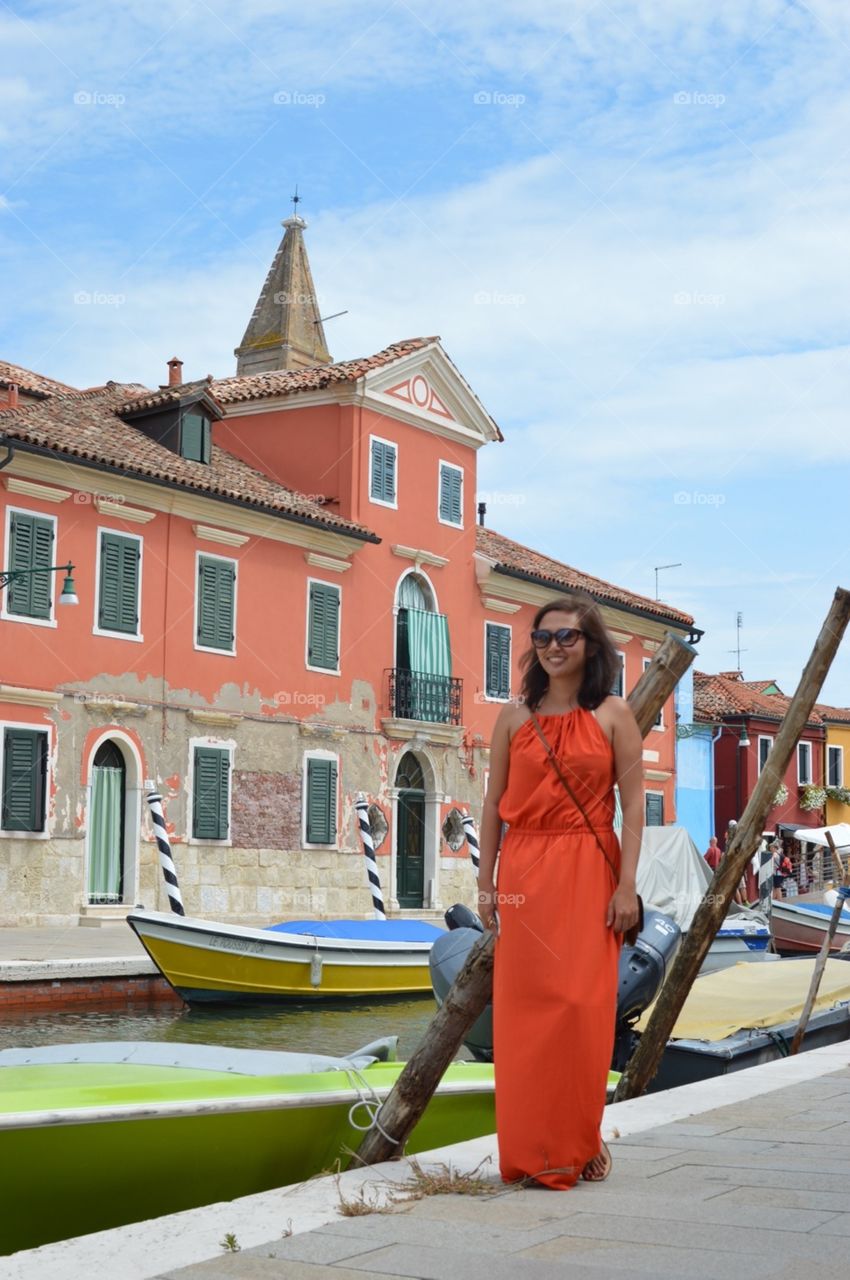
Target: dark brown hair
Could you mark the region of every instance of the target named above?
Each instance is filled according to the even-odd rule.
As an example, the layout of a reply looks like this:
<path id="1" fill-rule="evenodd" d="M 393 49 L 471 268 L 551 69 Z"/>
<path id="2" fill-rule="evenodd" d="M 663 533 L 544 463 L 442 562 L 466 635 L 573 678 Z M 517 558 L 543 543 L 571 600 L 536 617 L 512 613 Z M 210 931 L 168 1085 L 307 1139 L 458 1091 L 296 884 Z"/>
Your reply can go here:
<path id="1" fill-rule="evenodd" d="M 556 610 L 579 614 L 581 629 L 586 632 L 586 660 L 584 676 L 578 695 L 579 706 L 592 710 L 599 706 L 611 692 L 619 671 L 619 660 L 596 603 L 590 595 L 581 591 L 575 591 L 552 600 L 540 608 L 534 618 L 531 630 L 538 629 L 547 613 Z M 521 699 L 535 711 L 549 687 L 549 678 L 539 661 L 535 647 L 531 645 L 521 658 L 519 664 L 524 673 L 520 693 Z"/>

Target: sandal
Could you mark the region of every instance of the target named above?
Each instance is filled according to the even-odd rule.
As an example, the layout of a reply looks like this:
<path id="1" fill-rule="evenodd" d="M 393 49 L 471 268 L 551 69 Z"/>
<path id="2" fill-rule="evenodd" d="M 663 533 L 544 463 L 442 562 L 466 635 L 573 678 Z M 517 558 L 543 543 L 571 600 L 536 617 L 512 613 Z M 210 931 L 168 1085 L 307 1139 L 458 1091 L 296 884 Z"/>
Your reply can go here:
<path id="1" fill-rule="evenodd" d="M 607 1144 L 603 1141 L 601 1150 L 599 1155 L 605 1158 L 605 1164 L 604 1173 L 596 1175 L 592 1173 L 588 1173 L 588 1168 L 591 1162 L 589 1161 L 582 1172 L 581 1179 L 590 1182 L 601 1182 L 606 1180 L 610 1175 L 613 1165 L 613 1160 Z"/>

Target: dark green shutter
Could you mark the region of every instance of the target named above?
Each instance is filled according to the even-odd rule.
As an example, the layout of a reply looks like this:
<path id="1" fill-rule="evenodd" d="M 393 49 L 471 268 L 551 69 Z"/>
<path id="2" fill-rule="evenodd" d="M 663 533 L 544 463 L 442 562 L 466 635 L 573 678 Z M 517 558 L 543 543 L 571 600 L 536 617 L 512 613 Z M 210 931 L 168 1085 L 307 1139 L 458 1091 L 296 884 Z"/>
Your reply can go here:
<path id="1" fill-rule="evenodd" d="M 486 628 L 486 694 L 491 697 L 506 698 L 510 697 L 510 632 L 508 627 L 487 623 Z"/>
<path id="2" fill-rule="evenodd" d="M 444 521 L 460 525 L 462 516 L 461 491 L 462 473 L 454 468 L 441 464 L 440 471 L 440 518 Z"/>
<path id="3" fill-rule="evenodd" d="M 99 618 L 98 624 L 101 629 L 133 634 L 138 633 L 139 615 L 139 574 L 140 552 L 138 539 L 105 532 L 101 534 L 100 565 Z"/>
<path id="4" fill-rule="evenodd" d="M 311 582 L 309 594 L 308 638 L 308 665 L 337 671 L 339 663 L 339 615 L 340 597 L 338 589 L 328 584 Z"/>
<path id="5" fill-rule="evenodd" d="M 7 568 L 25 570 L 41 566 L 50 567 L 53 561 L 54 522 L 49 519 L 19 512 L 12 512 L 10 523 L 10 547 Z M 26 574 L 20 579 L 11 583 L 7 589 L 7 607 L 10 614 L 29 617 L 49 619 L 51 611 L 52 589 L 52 574 L 48 572 L 43 574 Z"/>
<path id="6" fill-rule="evenodd" d="M 646 793 L 645 798 L 645 825 L 650 826 L 664 826 L 664 799 L 663 795 L 656 793 Z"/>
<path id="7" fill-rule="evenodd" d="M 228 835 L 229 770 L 230 766 L 229 752 L 225 749 L 217 748 L 195 747 L 194 759 L 193 800 L 193 836 L 198 839 L 226 839 Z"/>
<path id="8" fill-rule="evenodd" d="M 396 452 L 394 447 L 381 441 L 373 440 L 371 447 L 371 472 L 370 485 L 372 498 L 392 504 L 395 500 L 395 474 Z"/>
<path id="9" fill-rule="evenodd" d="M 230 651 L 234 645 L 235 587 L 235 568 L 231 562 L 200 556 L 198 570 L 198 604 L 197 643 L 206 647 Z"/>
<path id="10" fill-rule="evenodd" d="M 189 412 L 185 412 L 181 419 L 181 454 L 185 459 L 209 463 L 211 452 L 211 425 L 208 418 L 204 414 Z"/>
<path id="11" fill-rule="evenodd" d="M 331 844 L 335 842 L 336 834 L 337 764 L 332 760 L 310 758 L 307 762 L 306 839 L 308 843 Z"/>
<path id="12" fill-rule="evenodd" d="M 7 728 L 4 733 L 2 828 L 9 831 L 35 832 L 44 830 L 45 820 L 46 769 L 47 759 L 47 735 L 43 731 Z"/>

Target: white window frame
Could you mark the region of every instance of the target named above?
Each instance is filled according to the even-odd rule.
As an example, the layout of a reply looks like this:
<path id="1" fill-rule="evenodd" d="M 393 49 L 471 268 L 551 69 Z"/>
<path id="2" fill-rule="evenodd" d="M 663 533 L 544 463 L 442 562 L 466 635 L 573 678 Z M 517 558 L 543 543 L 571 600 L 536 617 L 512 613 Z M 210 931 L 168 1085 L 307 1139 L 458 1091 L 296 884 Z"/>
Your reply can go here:
<path id="1" fill-rule="evenodd" d="M 813 781 L 813 744 L 807 740 L 797 742 L 797 776 L 798 786 L 811 785 Z M 808 778 L 802 778 L 801 760 L 806 753 L 808 756 Z"/>
<path id="2" fill-rule="evenodd" d="M 236 743 L 233 739 L 216 739 L 209 737 L 194 737 L 189 739 L 189 753 L 187 779 L 188 789 L 186 799 L 186 844 L 196 846 L 232 847 L 232 814 L 233 778 Z M 194 756 L 196 747 L 216 749 L 229 752 L 228 793 L 228 811 L 227 815 L 228 835 L 227 839 L 206 839 L 198 838 L 193 835 L 194 819 Z"/>
<path id="3" fill-rule="evenodd" d="M 399 471 L 398 460 L 399 450 L 397 442 L 370 433 L 369 441 L 367 481 L 367 495 L 370 503 L 392 509 L 397 510 L 399 503 Z M 395 502 L 390 502 L 373 496 L 371 488 L 373 446 L 375 442 L 379 442 L 390 447 L 394 453 Z"/>
<path id="4" fill-rule="evenodd" d="M 511 696 L 512 650 L 513 642 L 512 625 L 486 619 L 484 623 L 483 640 L 483 667 L 484 681 L 483 702 L 503 704 L 512 700 Z M 509 634 L 509 686 L 508 695 L 504 698 L 489 694 L 487 690 L 487 627 L 497 627 L 507 630 Z"/>
<path id="5" fill-rule="evenodd" d="M 774 741 L 774 737 L 770 735 L 759 734 L 757 740 L 757 756 L 758 776 L 760 776 L 766 762 L 763 763 L 761 757 L 761 745 L 762 741 L 767 741 L 770 745 L 768 757 L 772 749 Z"/>
<path id="6" fill-rule="evenodd" d="M 340 758 L 339 753 L 321 749 L 305 750 L 302 756 L 301 834 L 302 849 L 339 851 L 341 830 L 340 813 L 341 778 Z M 336 761 L 337 780 L 335 802 L 336 813 L 335 828 L 335 839 L 333 843 L 322 843 L 308 842 L 306 837 L 307 833 L 308 769 L 308 762 L 311 759 Z"/>
<path id="7" fill-rule="evenodd" d="M 51 825 L 50 821 L 52 781 L 55 775 L 55 755 L 53 737 L 50 726 L 29 722 L 0 719 L 0 789 L 2 789 L 2 780 L 5 767 L 5 752 L 4 748 L 5 732 L 6 728 L 43 732 L 47 738 L 47 751 L 44 806 L 44 830 L 39 832 L 10 831 L 0 828 L 0 839 L 46 840 L 52 837 Z"/>
<path id="8" fill-rule="evenodd" d="M 336 677 L 341 677 L 342 635 L 342 609 L 343 605 L 341 584 L 314 577 L 308 577 L 306 583 L 305 622 L 304 637 L 304 661 L 306 669 L 319 674 Z M 314 583 L 329 587 L 337 592 L 339 604 L 338 611 L 338 663 L 337 668 L 333 669 L 311 665 L 309 659 L 310 590 L 310 586 Z"/>
<path id="9" fill-rule="evenodd" d="M 11 517 L 14 512 L 50 521 L 53 525 L 53 554 L 56 558 L 58 547 L 58 516 L 42 512 L 36 509 L 10 505 L 6 509 L 2 567 L 8 567 L 11 548 Z M 55 616 L 56 604 L 56 582 L 54 576 L 51 572 L 51 610 L 49 618 L 43 619 L 12 613 L 7 610 L 8 586 L 2 590 L 0 604 L 0 620 L 52 628 L 56 628 L 58 624 Z"/>
<path id="10" fill-rule="evenodd" d="M 438 461 L 438 473 L 437 514 L 438 522 L 448 527 L 462 530 L 464 526 L 464 468 L 441 457 Z M 443 519 L 440 514 L 441 498 L 442 470 L 443 466 L 460 473 L 460 522 Z"/>
<path id="11" fill-rule="evenodd" d="M 664 703 L 659 710 L 657 721 L 650 727 L 654 730 L 665 730 L 666 727 L 664 719 Z M 642 664 L 642 672 L 645 673 L 654 659 L 644 657 Z"/>
<path id="12" fill-rule="evenodd" d="M 619 650 L 615 650 L 616 655 L 622 659 L 622 685 L 621 692 L 616 696 L 620 696 L 624 698 L 627 696 L 627 682 L 626 659 L 626 655 L 625 651 Z"/>
<path id="13" fill-rule="evenodd" d="M 660 797 L 662 805 L 662 821 L 661 826 L 666 825 L 666 814 L 665 793 L 659 790 L 646 788 L 644 791 L 644 825 L 646 825 L 647 807 L 646 802 L 649 795 Z"/>
<path id="14" fill-rule="evenodd" d="M 834 744 L 827 744 L 827 758 L 826 785 L 844 787 L 844 749 L 842 745 Z M 829 752 L 839 752 L 839 766 L 838 770 L 839 780 L 837 783 L 829 783 L 830 772 L 829 767 Z"/>
<path id="15" fill-rule="evenodd" d="M 142 536 L 105 526 L 98 526 L 96 533 L 94 605 L 92 635 L 115 639 L 143 643 L 144 637 L 140 629 L 136 634 L 100 628 L 98 625 L 101 566 L 101 534 L 106 533 L 123 538 L 136 541 L 139 545 L 138 594 L 138 625 L 141 629 L 144 540 Z M 197 575 L 196 577 L 196 596 L 197 594 Z"/>
<path id="16" fill-rule="evenodd" d="M 194 584 L 193 646 L 196 651 L 227 657 L 237 657 L 238 608 L 239 561 L 235 558 L 212 553 L 200 549 L 195 551 Z M 233 599 L 233 646 L 230 650 L 200 644 L 198 640 L 199 600 L 199 565 L 201 557 L 211 560 L 216 560 L 232 564 L 234 568 Z"/>

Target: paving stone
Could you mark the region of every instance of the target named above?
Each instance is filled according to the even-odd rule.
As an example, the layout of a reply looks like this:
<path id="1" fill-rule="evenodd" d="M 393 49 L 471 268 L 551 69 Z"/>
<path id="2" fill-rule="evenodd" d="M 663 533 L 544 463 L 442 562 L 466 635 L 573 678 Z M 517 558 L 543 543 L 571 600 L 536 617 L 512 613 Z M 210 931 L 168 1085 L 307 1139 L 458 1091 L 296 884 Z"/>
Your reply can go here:
<path id="1" fill-rule="evenodd" d="M 426 1218 L 412 1216 L 404 1211 L 351 1219 L 326 1226 L 322 1231 L 339 1236 L 348 1241 L 355 1239 L 370 1242 L 373 1249 L 380 1244 L 399 1244 L 420 1245 L 443 1249 L 450 1254 L 459 1250 L 500 1255 L 511 1254 L 563 1233 L 566 1219 L 561 1218 L 528 1228 L 500 1226 L 491 1222 L 479 1225 L 477 1230 L 467 1221 L 447 1220 L 437 1216 Z"/>
<path id="2" fill-rule="evenodd" d="M 850 1236 L 850 1213 L 843 1212 L 838 1214 L 825 1224 L 821 1229 L 826 1234 L 845 1237 Z M 848 1262 L 848 1270 L 850 1270 L 850 1262 Z"/>
<path id="3" fill-rule="evenodd" d="M 322 1229 L 300 1233 L 242 1251 L 240 1257 L 245 1258 L 255 1256 L 261 1258 L 273 1258 L 321 1264 L 329 1264 L 347 1260 L 361 1253 L 369 1252 L 375 1248 L 375 1243 L 357 1236 L 332 1234 Z"/>
<path id="4" fill-rule="evenodd" d="M 348 1268 L 294 1261 L 287 1263 L 284 1272 L 279 1259 L 244 1254 L 240 1252 L 221 1259 L 214 1259 L 178 1270 L 156 1278 L 156 1280 L 285 1280 L 359 1280 L 363 1280 L 363 1270 L 352 1270 Z M 399 1276 L 409 1277 L 410 1272 L 399 1272 Z M 384 1271 L 382 1275 L 391 1276 L 391 1272 Z"/>
<path id="5" fill-rule="evenodd" d="M 524 1253 L 515 1256 L 518 1262 L 530 1258 L 569 1262 L 572 1276 L 572 1266 L 576 1262 L 617 1271 L 618 1276 L 625 1277 L 632 1273 L 635 1265 L 636 1254 L 633 1246 L 607 1240 L 591 1240 L 586 1238 L 562 1236 L 535 1246 Z M 717 1280 L 718 1262 L 716 1254 L 696 1251 L 686 1246 L 676 1247 L 653 1245 L 650 1256 L 653 1270 L 657 1275 L 672 1277 L 676 1280 Z M 774 1262 L 756 1253 L 739 1253 L 736 1268 L 739 1275 L 746 1275 L 749 1280 L 770 1279 L 775 1273 Z"/>
<path id="6" fill-rule="evenodd" d="M 818 1228 L 836 1215 L 833 1208 L 815 1208 L 773 1207 L 763 1204 L 750 1203 L 747 1198 L 747 1187 L 738 1188 L 734 1194 L 697 1200 L 681 1197 L 674 1199 L 665 1195 L 643 1193 L 629 1185 L 619 1189 L 610 1182 L 599 1190 L 608 1194 L 597 1197 L 592 1207 L 575 1215 L 562 1226 L 567 1234 L 577 1228 L 578 1219 L 584 1220 L 588 1217 L 635 1217 L 657 1222 L 730 1228 L 754 1228 L 779 1232 L 804 1233 Z"/>
<path id="7" fill-rule="evenodd" d="M 744 1202 L 749 1205 L 768 1205 L 776 1207 L 803 1208 L 819 1209 L 839 1213 L 846 1209 L 848 1202 L 847 1190 L 836 1190 L 831 1191 L 804 1189 L 799 1188 L 795 1181 L 794 1185 L 782 1186 L 761 1186 L 753 1185 L 729 1187 L 719 1191 L 715 1188 L 713 1196 L 715 1204 L 727 1197 Z"/>
<path id="8" fill-rule="evenodd" d="M 566 1257 L 562 1266 L 557 1260 L 515 1257 L 501 1258 L 467 1252 L 457 1252 L 451 1255 L 429 1247 L 391 1246 L 359 1259 L 360 1270 L 356 1280 L 362 1280 L 364 1270 L 373 1275 L 414 1277 L 418 1280 L 549 1280 L 553 1277 L 563 1277 L 574 1280 L 623 1280 L 624 1272 L 622 1267 L 609 1268 Z M 632 1254 L 628 1271 L 631 1280 L 657 1280 L 657 1272 L 640 1268 L 638 1260 Z M 336 1271 L 328 1271 L 328 1280 L 341 1280 Z M 288 1271 L 285 1280 L 290 1280 Z"/>

